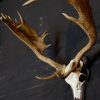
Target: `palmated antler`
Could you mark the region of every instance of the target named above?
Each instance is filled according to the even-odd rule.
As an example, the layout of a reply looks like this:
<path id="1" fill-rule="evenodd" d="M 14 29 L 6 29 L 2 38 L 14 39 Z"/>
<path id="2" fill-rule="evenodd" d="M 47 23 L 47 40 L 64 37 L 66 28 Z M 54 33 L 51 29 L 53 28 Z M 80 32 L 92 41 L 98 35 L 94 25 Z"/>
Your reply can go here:
<path id="1" fill-rule="evenodd" d="M 47 57 L 43 55 L 43 51 L 49 46 L 44 43 L 44 40 L 47 34 L 47 32 L 45 32 L 40 36 L 38 35 L 36 31 L 31 28 L 23 19 L 19 13 L 18 12 L 21 21 L 18 23 L 9 18 L 9 16 L 6 16 L 2 15 L 0 19 L 10 28 L 17 37 L 21 40 L 35 53 L 38 58 L 46 63 L 47 63 L 52 66 L 52 67 L 56 69 L 56 72 L 52 75 L 51 76 L 42 78 L 38 77 L 36 78 L 43 79 L 50 79 L 56 76 L 63 77 L 67 77 L 71 72 L 76 70 L 80 70 L 82 66 L 80 68 L 80 65 L 81 61 L 84 56 L 94 45 L 96 41 L 96 29 L 92 14 L 90 5 L 89 4 L 89 0 L 65 0 L 76 9 L 79 15 L 79 17 L 78 19 L 70 16 L 64 13 L 63 14 L 66 18 L 72 21 L 81 27 L 87 35 L 89 39 L 89 41 L 76 55 L 70 62 L 68 65 L 63 65 L 58 63 Z M 38 0 L 30 0 L 23 5 L 33 2 Z"/>
<path id="2" fill-rule="evenodd" d="M 97 35 L 96 32 L 96 28 L 92 13 L 91 7 L 89 3 L 89 0 L 66 0 L 67 2 L 75 8 L 79 15 L 79 18 L 78 19 L 68 15 L 64 13 L 62 13 L 65 17 L 66 18 L 77 24 L 77 25 L 81 27 L 88 37 L 89 38 L 89 42 L 78 52 L 74 58 L 74 59 L 76 63 L 74 67 L 73 68 L 73 69 L 78 66 L 78 65 L 80 61 L 89 50 L 91 50 L 91 49 L 94 45 L 96 42 Z"/>
<path id="3" fill-rule="evenodd" d="M 89 0 L 66 0 L 67 2 L 75 8 L 79 15 L 79 18 L 78 19 L 70 16 L 64 13 L 63 14 L 66 18 L 72 21 L 81 27 L 83 30 L 87 35 L 89 39 L 89 41 L 87 45 L 80 50 L 77 54 L 74 59 L 78 60 L 78 63 L 84 55 L 93 47 L 96 41 L 96 29 L 92 14 L 91 8 L 89 2 Z"/>
<path id="4" fill-rule="evenodd" d="M 48 77 L 42 78 L 44 79 L 48 79 L 54 77 L 59 73 L 57 72 L 61 72 L 62 68 L 64 65 L 62 65 L 58 63 L 57 63 L 51 59 L 43 55 L 43 51 L 51 45 L 46 45 L 44 41 L 48 33 L 47 32 L 46 30 L 40 37 L 35 30 L 31 28 L 21 16 L 19 12 L 18 13 L 20 20 L 20 22 L 17 22 L 13 20 L 8 16 L 7 15 L 3 15 L 1 12 L 1 15 L 0 20 L 4 22 L 10 29 L 14 34 L 16 36 L 22 41 L 35 53 L 38 58 L 46 63 L 47 63 L 53 67 L 58 71 L 54 72 L 54 74 Z M 39 77 L 38 77 L 36 78 L 43 79 Z"/>

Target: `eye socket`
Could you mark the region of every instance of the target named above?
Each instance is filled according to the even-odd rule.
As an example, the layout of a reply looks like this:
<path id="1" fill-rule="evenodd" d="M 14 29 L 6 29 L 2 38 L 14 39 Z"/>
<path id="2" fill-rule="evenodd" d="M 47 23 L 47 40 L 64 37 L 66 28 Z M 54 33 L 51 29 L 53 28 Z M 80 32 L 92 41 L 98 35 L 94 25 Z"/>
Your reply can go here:
<path id="1" fill-rule="evenodd" d="M 81 74 L 79 78 L 80 83 L 81 82 L 85 81 L 86 77 L 84 74 Z"/>

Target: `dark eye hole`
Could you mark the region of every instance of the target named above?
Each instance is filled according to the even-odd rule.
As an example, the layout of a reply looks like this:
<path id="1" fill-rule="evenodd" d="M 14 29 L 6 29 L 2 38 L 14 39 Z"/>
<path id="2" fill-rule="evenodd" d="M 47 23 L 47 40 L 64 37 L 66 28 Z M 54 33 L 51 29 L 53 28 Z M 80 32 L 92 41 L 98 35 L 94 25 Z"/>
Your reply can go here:
<path id="1" fill-rule="evenodd" d="M 85 81 L 86 77 L 84 74 L 81 74 L 79 78 L 80 83 L 81 82 Z"/>

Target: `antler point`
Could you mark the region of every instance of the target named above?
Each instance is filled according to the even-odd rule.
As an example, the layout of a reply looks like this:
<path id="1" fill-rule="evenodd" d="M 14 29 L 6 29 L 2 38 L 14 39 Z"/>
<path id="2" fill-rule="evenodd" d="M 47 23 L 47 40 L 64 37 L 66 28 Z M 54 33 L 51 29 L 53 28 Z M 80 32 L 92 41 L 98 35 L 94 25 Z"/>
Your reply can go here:
<path id="1" fill-rule="evenodd" d="M 20 13 L 19 12 L 19 11 L 16 12 L 18 13 L 21 23 L 23 23 L 23 19 Z"/>
<path id="2" fill-rule="evenodd" d="M 5 15 L 1 12 L 1 14 L 2 20 L 3 18 L 6 19 Z"/>
<path id="3" fill-rule="evenodd" d="M 32 3 L 33 2 L 38 1 L 36 0 L 29 0 L 22 5 L 23 6 L 25 6 Z"/>

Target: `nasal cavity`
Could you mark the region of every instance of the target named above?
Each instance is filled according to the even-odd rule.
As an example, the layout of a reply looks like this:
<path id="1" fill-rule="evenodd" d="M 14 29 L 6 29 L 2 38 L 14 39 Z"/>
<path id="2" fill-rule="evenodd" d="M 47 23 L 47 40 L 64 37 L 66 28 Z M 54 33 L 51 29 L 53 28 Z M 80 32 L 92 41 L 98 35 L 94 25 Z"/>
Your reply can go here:
<path id="1" fill-rule="evenodd" d="M 84 74 L 81 74 L 79 78 L 80 83 L 81 82 L 85 81 L 86 77 Z"/>

